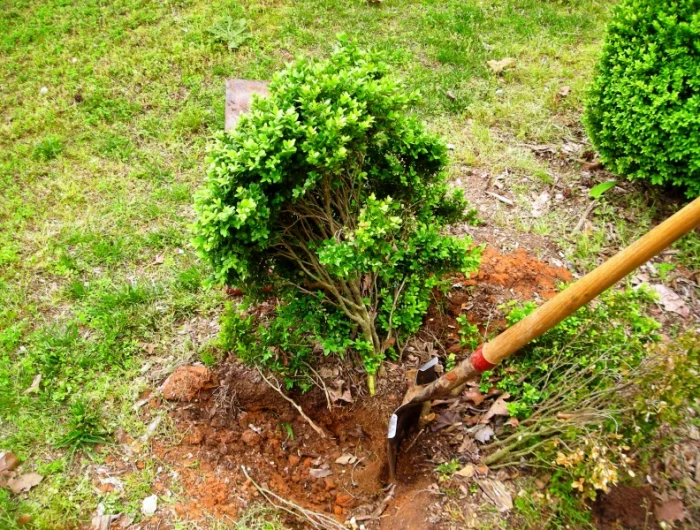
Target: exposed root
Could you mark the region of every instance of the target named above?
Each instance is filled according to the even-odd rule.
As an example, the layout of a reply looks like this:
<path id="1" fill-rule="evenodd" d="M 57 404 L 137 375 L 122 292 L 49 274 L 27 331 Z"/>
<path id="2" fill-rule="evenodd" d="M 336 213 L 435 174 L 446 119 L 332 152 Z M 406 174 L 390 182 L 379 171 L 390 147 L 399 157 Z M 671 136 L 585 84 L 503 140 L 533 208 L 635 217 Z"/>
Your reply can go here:
<path id="1" fill-rule="evenodd" d="M 327 529 L 346 530 L 345 526 L 339 523 L 334 519 L 321 513 L 306 509 L 296 504 L 281 497 L 270 490 L 262 487 L 253 480 L 248 473 L 245 466 L 240 466 L 247 480 L 250 481 L 265 499 L 275 508 L 290 514 L 295 517 L 303 519 L 309 522 L 313 528 L 322 529 Z"/>
<path id="2" fill-rule="evenodd" d="M 310 418 L 305 414 L 303 410 L 295 401 L 290 398 L 284 393 L 279 385 L 275 379 L 275 383 L 271 382 L 263 373 L 260 369 L 256 367 L 258 371 L 263 379 L 269 386 L 275 390 L 287 401 L 297 410 L 302 417 L 314 430 L 320 437 L 325 438 L 326 436 L 325 432 Z"/>
<path id="3" fill-rule="evenodd" d="M 315 369 L 308 363 L 304 363 L 307 368 L 314 374 L 315 378 L 312 378 L 312 380 L 323 392 L 325 397 L 328 410 L 332 412 L 332 403 L 329 392 L 325 383 L 323 379 Z"/>

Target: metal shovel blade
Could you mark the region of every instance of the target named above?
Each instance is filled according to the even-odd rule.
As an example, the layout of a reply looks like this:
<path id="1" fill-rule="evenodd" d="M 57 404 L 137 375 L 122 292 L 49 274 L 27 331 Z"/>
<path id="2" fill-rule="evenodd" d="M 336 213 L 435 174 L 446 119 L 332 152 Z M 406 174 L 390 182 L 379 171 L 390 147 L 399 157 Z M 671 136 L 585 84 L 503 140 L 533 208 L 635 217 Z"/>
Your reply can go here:
<path id="1" fill-rule="evenodd" d="M 391 482 L 395 479 L 396 467 L 398 451 L 401 443 L 410 433 L 418 423 L 421 415 L 423 403 L 410 403 L 399 406 L 392 415 L 389 422 L 387 437 L 387 455 L 389 470 L 389 478 Z M 420 367 L 416 373 L 415 384 L 417 386 L 426 385 L 438 378 L 435 369 L 438 363 L 438 358 L 435 357 Z"/>

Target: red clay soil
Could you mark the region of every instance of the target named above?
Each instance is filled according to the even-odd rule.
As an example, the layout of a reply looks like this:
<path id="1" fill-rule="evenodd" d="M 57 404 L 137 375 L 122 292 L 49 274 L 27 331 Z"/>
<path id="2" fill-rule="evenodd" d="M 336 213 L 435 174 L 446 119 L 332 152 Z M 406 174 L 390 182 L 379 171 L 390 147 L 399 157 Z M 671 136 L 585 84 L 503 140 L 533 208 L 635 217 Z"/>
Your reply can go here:
<path id="1" fill-rule="evenodd" d="M 599 495 L 592 507 L 595 522 L 600 530 L 619 530 L 654 529 L 659 528 L 655 520 L 654 509 L 655 500 L 652 488 L 648 486 L 641 487 L 623 486 L 612 487 L 607 494 Z"/>
<path id="2" fill-rule="evenodd" d="M 185 491 L 186 502 L 174 506 L 179 516 L 197 520 L 208 515 L 234 517 L 248 502 L 261 498 L 256 488 L 246 480 L 241 470 L 243 465 L 258 484 L 308 509 L 335 515 L 341 523 L 350 512 L 361 516 L 372 512 L 385 484 L 385 431 L 387 418 L 400 401 L 405 387 L 397 370 L 395 375 L 396 385 L 383 385 L 384 390 L 378 399 L 366 400 L 360 408 L 337 407 L 330 413 L 320 390 L 295 397 L 304 409 L 328 434 L 323 439 L 273 390 L 252 370 L 232 361 L 226 363 L 218 374 L 222 386 L 215 392 L 202 390 L 198 402 L 173 410 L 172 417 L 182 437 L 178 445 L 154 442 L 153 449 L 157 456 L 172 467 Z M 334 461 L 343 454 L 352 454 L 360 460 L 353 465 L 339 465 Z M 410 488 L 412 474 L 399 472 Z"/>
<path id="3" fill-rule="evenodd" d="M 245 466 L 253 480 L 260 485 L 303 507 L 335 516 L 341 523 L 353 516 L 367 528 L 404 529 L 444 528 L 428 521 L 428 506 L 435 504 L 435 497 L 427 488 L 435 480 L 430 476 L 435 466 L 427 460 L 432 435 L 425 435 L 416 444 L 406 443 L 398 461 L 396 491 L 381 520 L 369 517 L 386 496 L 386 427 L 389 416 L 400 403 L 406 388 L 405 366 L 388 367 L 388 373 L 377 379 L 377 395 L 372 398 L 357 398 L 357 388 L 352 392 L 356 402 L 328 410 L 324 394 L 318 389 L 294 397 L 304 410 L 328 435 L 321 438 L 279 394 L 268 386 L 256 371 L 229 359 L 212 376 L 220 383 L 217 389 L 201 387 L 193 402 L 182 403 L 170 412 L 180 437 L 179 441 L 154 441 L 154 453 L 173 471 L 155 490 L 183 488 L 184 501 L 173 507 L 180 517 L 201 521 L 208 516 L 234 518 L 249 502 L 262 499 L 255 486 L 245 479 L 240 466 Z M 505 256 L 486 248 L 478 275 L 468 279 L 457 275 L 453 280 L 454 288 L 447 298 L 444 312 L 432 307 L 425 326 L 444 347 L 456 342 L 455 317 L 464 312 L 470 320 L 486 326 L 494 307 L 515 297 L 524 300 L 553 297 L 558 282 L 572 280 L 566 269 L 550 267 L 521 251 Z M 351 454 L 358 459 L 353 465 L 343 465 L 334 463 L 342 454 Z M 487 318 L 479 311 L 487 306 L 491 312 Z M 286 523 L 293 527 L 299 523 L 289 519 Z"/>
<path id="4" fill-rule="evenodd" d="M 549 299 L 556 295 L 560 284 L 572 281 L 573 277 L 567 269 L 546 264 L 521 249 L 511 254 L 503 255 L 490 246 L 483 251 L 480 267 L 477 273 L 468 278 L 460 274 L 456 275 L 452 278 L 452 289 L 444 299 L 438 300 L 444 304 L 444 311 L 436 305 L 430 308 L 425 324 L 425 329 L 430 337 L 438 340 L 447 353 L 459 353 L 462 349 L 459 344 L 457 317 L 464 314 L 469 322 L 477 325 L 483 335 L 504 329 L 506 325 L 503 311 L 498 307 L 512 300 L 524 301 L 540 301 Z"/>
<path id="5" fill-rule="evenodd" d="M 212 373 L 205 366 L 182 366 L 177 368 L 169 378 L 165 382 L 162 389 L 163 397 L 168 400 L 193 401 L 201 390 L 214 388 L 217 386 L 216 381 Z"/>
<path id="6" fill-rule="evenodd" d="M 528 300 L 539 297 L 546 299 L 552 298 L 557 292 L 557 285 L 562 282 L 570 282 L 573 278 L 569 271 L 562 267 L 555 267 L 542 262 L 534 257 L 530 257 L 524 249 L 518 249 L 512 254 L 506 255 L 500 254 L 495 248 L 488 247 L 483 251 L 482 259 L 478 273 L 474 276 L 459 283 L 466 287 L 484 284 L 501 286 L 521 300 Z"/>

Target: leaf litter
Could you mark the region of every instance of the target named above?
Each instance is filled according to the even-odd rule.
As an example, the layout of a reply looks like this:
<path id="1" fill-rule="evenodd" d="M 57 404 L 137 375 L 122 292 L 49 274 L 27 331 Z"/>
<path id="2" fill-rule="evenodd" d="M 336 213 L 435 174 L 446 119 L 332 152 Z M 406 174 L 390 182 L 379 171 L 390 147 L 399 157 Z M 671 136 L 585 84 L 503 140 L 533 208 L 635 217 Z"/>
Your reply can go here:
<path id="1" fill-rule="evenodd" d="M 22 475 L 16 478 L 13 478 L 7 481 L 7 485 L 12 492 L 16 494 L 27 492 L 42 482 L 43 476 L 35 472 L 31 472 Z"/>
<path id="2" fill-rule="evenodd" d="M 491 60 L 487 61 L 487 64 L 494 74 L 499 74 L 503 72 L 503 71 L 512 67 L 516 64 L 516 60 L 511 57 L 507 57 L 500 60 Z"/>

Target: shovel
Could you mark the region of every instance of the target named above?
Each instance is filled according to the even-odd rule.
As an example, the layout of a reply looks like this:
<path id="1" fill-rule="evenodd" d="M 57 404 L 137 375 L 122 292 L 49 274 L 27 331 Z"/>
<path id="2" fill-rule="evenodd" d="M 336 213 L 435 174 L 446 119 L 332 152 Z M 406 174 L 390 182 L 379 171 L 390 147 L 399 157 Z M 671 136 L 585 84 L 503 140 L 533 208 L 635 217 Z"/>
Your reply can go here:
<path id="1" fill-rule="evenodd" d="M 420 417 L 429 410 L 431 400 L 444 396 L 473 377 L 485 371 L 493 369 L 496 365 L 553 327 L 634 270 L 661 252 L 679 238 L 700 225 L 700 198 L 698 198 L 635 242 L 551 299 L 528 316 L 476 350 L 454 368 L 440 377 L 435 374 L 436 358 L 421 367 L 417 372 L 415 384 L 409 388 L 401 405 L 390 418 L 387 437 L 388 445 L 387 455 L 390 481 L 395 479 L 397 457 L 401 442 L 420 421 Z"/>

